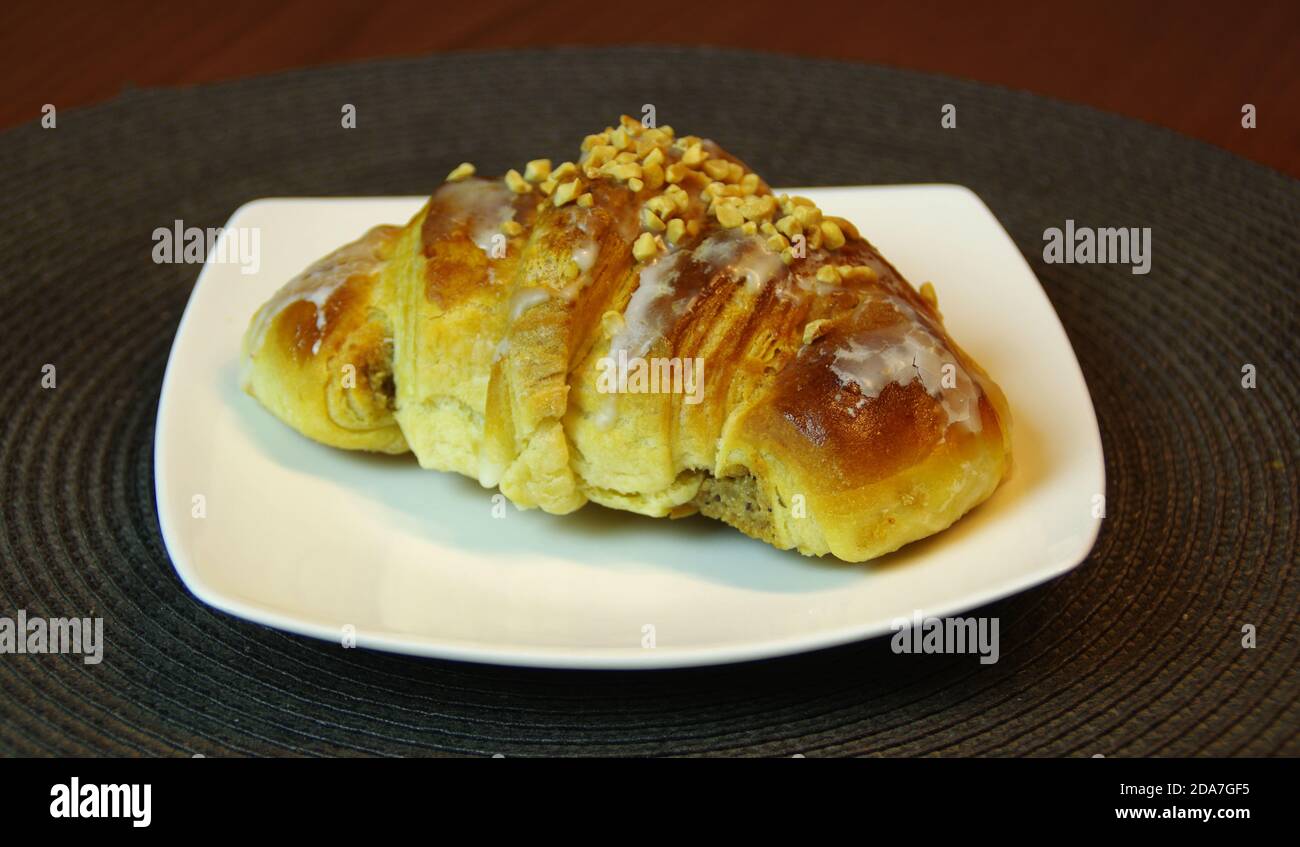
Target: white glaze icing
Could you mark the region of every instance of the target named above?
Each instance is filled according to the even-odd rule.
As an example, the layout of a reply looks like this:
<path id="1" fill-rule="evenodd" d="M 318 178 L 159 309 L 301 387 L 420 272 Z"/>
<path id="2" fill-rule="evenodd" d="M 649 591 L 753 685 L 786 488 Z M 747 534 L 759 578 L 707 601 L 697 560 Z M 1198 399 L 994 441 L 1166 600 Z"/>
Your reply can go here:
<path id="1" fill-rule="evenodd" d="M 584 274 L 590 271 L 595 264 L 599 254 L 599 245 L 594 241 L 587 241 L 575 247 L 572 255 L 572 259 Z"/>
<path id="2" fill-rule="evenodd" d="M 592 280 L 589 272 L 596 262 L 599 252 L 599 246 L 595 241 L 589 240 L 576 246 L 571 254 L 571 259 L 579 269 L 579 275 L 571 282 L 558 292 L 560 297 L 567 301 L 573 301 Z"/>
<path id="3" fill-rule="evenodd" d="M 462 181 L 444 184 L 435 195 L 435 207 L 440 216 L 436 223 L 439 229 L 448 230 L 457 226 L 466 225 L 471 239 L 488 257 L 492 258 L 493 237 L 501 235 L 501 226 L 515 217 L 513 202 L 515 195 L 499 180 L 466 179 Z"/>
<path id="4" fill-rule="evenodd" d="M 258 311 L 251 331 L 249 353 L 256 354 L 264 344 L 266 334 L 274 320 L 284 309 L 293 303 L 304 301 L 312 303 L 316 311 L 315 317 L 318 334 L 310 352 L 315 356 L 319 351 L 326 323 L 326 305 L 337 289 L 355 274 L 367 275 L 377 272 L 383 262 L 377 253 L 386 227 L 376 227 L 361 238 L 334 251 L 311 265 L 287 283 Z"/>
<path id="5" fill-rule="evenodd" d="M 762 240 L 756 236 L 746 236 L 735 230 L 726 230 L 710 237 L 700 244 L 693 253 L 695 260 L 727 273 L 742 282 L 751 294 L 756 294 L 784 268 L 780 255 L 766 248 Z"/>
<path id="6" fill-rule="evenodd" d="M 899 320 L 889 325 L 854 334 L 845 345 L 834 352 L 831 370 L 843 385 L 856 385 L 864 399 L 858 406 L 865 405 L 865 399 L 877 397 L 889 383 L 905 386 L 917 379 L 929 395 L 940 402 L 950 425 L 958 425 L 977 433 L 983 428 L 978 405 L 979 393 L 972 379 L 910 305 L 897 296 L 875 295 L 887 301 L 899 316 Z M 951 387 L 944 386 L 944 365 L 952 364 Z"/>
<path id="7" fill-rule="evenodd" d="M 604 394 L 602 402 L 593 419 L 595 426 L 602 430 L 607 430 L 611 428 L 615 422 L 617 411 L 616 398 L 616 394 Z"/>
<path id="8" fill-rule="evenodd" d="M 724 231 L 708 237 L 692 251 L 681 250 L 661 255 L 642 269 L 637 288 L 633 293 L 624 312 L 624 325 L 611 341 L 610 356 L 625 350 L 629 356 L 644 356 L 655 340 L 665 334 L 671 321 L 685 313 L 697 292 L 683 293 L 677 290 L 675 283 L 687 260 L 704 265 L 706 279 L 722 273 L 742 282 L 750 293 L 757 293 L 785 268 L 780 256 L 768 250 L 757 236 L 746 236 L 735 231 Z"/>
<path id="9" fill-rule="evenodd" d="M 529 309 L 556 296 L 567 301 L 573 301 L 590 279 L 588 273 L 594 265 L 598 256 L 599 248 L 595 241 L 587 241 L 574 248 L 571 257 L 580 269 L 580 276 L 560 291 L 556 292 L 545 286 L 530 286 L 517 288 L 511 296 L 509 303 L 509 322 L 512 326 Z M 506 334 L 495 347 L 493 361 L 498 360 L 509 353 L 509 327 Z"/>
<path id="10" fill-rule="evenodd" d="M 525 312 L 534 306 L 549 299 L 551 295 L 550 290 L 542 285 L 533 287 L 519 287 L 512 295 L 509 306 L 509 320 L 511 324 L 515 323 Z"/>
<path id="11" fill-rule="evenodd" d="M 761 239 L 731 230 L 716 233 L 697 245 L 693 251 L 679 250 L 664 254 L 642 268 L 637 285 L 623 313 L 623 325 L 611 340 L 607 356 L 616 357 L 622 352 L 629 358 L 645 356 L 657 339 L 664 336 L 673 322 L 688 310 L 698 292 L 681 292 L 675 283 L 688 262 L 703 265 L 705 280 L 722 273 L 742 283 L 751 294 L 759 292 L 785 268 L 780 256 L 766 248 Z M 615 395 L 606 396 L 594 419 L 597 426 L 605 430 L 613 425 L 616 415 Z"/>
<path id="12" fill-rule="evenodd" d="M 637 287 L 630 299 L 623 315 L 624 324 L 611 340 L 609 355 L 616 355 L 619 350 L 627 351 L 629 356 L 644 356 L 656 339 L 664 334 L 668 310 L 657 308 L 673 299 L 675 295 L 674 283 L 678 276 L 681 264 L 688 254 L 683 251 L 660 256 L 641 270 Z"/>
<path id="13" fill-rule="evenodd" d="M 629 357 L 644 357 L 656 339 L 664 334 L 669 308 L 674 310 L 671 302 L 676 294 L 674 285 L 683 263 L 689 255 L 685 250 L 662 255 L 641 269 L 637 286 L 624 310 L 623 324 L 611 339 L 608 356 L 617 356 L 619 351 L 625 351 Z M 606 394 L 594 418 L 595 425 L 602 430 L 612 428 L 617 412 L 616 394 Z"/>

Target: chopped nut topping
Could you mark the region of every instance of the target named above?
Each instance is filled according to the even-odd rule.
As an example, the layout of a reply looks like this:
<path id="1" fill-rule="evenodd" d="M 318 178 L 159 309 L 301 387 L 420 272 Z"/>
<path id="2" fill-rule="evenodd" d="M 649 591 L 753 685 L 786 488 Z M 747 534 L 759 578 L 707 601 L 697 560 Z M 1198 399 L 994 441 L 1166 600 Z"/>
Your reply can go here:
<path id="1" fill-rule="evenodd" d="M 828 220 L 823 220 L 820 225 L 820 229 L 824 237 L 823 242 L 828 249 L 837 250 L 845 244 L 845 237 L 840 228 L 834 221 Z"/>
<path id="2" fill-rule="evenodd" d="M 775 209 L 775 204 L 770 196 L 762 196 L 748 195 L 741 200 L 741 209 L 746 219 L 757 222 L 771 217 Z"/>
<path id="3" fill-rule="evenodd" d="M 606 338 L 613 338 L 625 327 L 625 321 L 622 315 L 616 311 L 610 310 L 603 313 L 601 319 L 601 323 L 602 331 Z"/>
<path id="4" fill-rule="evenodd" d="M 560 207 L 575 199 L 582 191 L 582 185 L 580 180 L 576 179 L 558 186 L 552 199 L 555 206 Z"/>
<path id="5" fill-rule="evenodd" d="M 802 228 L 796 219 L 791 214 L 776 220 L 775 227 L 777 231 L 788 238 L 793 238 L 797 235 L 802 233 Z"/>
<path id="6" fill-rule="evenodd" d="M 599 168 L 605 164 L 613 160 L 618 151 L 613 145 L 605 144 L 601 144 L 593 147 L 588 153 L 582 163 L 589 168 Z"/>
<path id="7" fill-rule="evenodd" d="M 653 233 L 663 232 L 667 227 L 662 219 L 657 215 L 649 207 L 642 207 L 641 220 L 643 228 L 647 231 Z"/>
<path id="8" fill-rule="evenodd" d="M 646 186 L 653 190 L 658 189 L 663 186 L 665 179 L 665 173 L 662 165 L 658 163 L 642 165 L 642 178 Z"/>
<path id="9" fill-rule="evenodd" d="M 546 180 L 551 174 L 551 159 L 537 159 L 528 162 L 525 168 L 524 177 L 528 182 L 537 183 Z"/>
<path id="10" fill-rule="evenodd" d="M 919 293 L 922 299 L 926 301 L 931 307 L 937 310 L 938 306 L 938 302 L 937 293 L 931 281 L 924 281 L 919 288 Z"/>
<path id="11" fill-rule="evenodd" d="M 645 202 L 644 207 L 652 212 L 662 218 L 668 218 L 672 216 L 677 209 L 672 198 L 663 194 L 651 198 Z"/>
<path id="12" fill-rule="evenodd" d="M 640 201 L 636 213 L 642 229 L 632 247 L 637 261 L 648 261 L 661 251 L 685 246 L 713 226 L 760 237 L 765 249 L 780 255 L 786 265 L 804 257 L 806 249 L 838 250 L 859 234 L 847 220 L 825 217 L 809 198 L 773 195 L 757 175 L 720 152 L 711 142 L 689 135 L 678 138 L 670 126 L 644 127 L 637 119 L 623 114 L 616 125 L 583 139 L 581 158 L 552 167 L 550 159 L 529 160 L 521 174 L 514 169 L 505 173 L 506 186 L 522 196 L 536 188 L 557 208 L 572 202 L 589 209 L 595 206 L 594 194 L 586 189 L 588 182 L 602 179 L 625 186 Z M 825 265 L 816 274 L 822 283 L 873 277 L 871 268 Z M 468 162 L 453 171 L 448 180 L 463 179 L 475 172 Z M 524 233 L 522 226 L 510 221 L 501 230 L 512 236 Z"/>
<path id="13" fill-rule="evenodd" d="M 682 157 L 682 163 L 688 166 L 692 166 L 701 164 L 708 158 L 709 154 L 703 150 L 702 146 L 698 141 L 688 147 Z"/>
<path id="14" fill-rule="evenodd" d="M 824 265 L 817 271 L 816 278 L 819 282 L 831 284 L 838 284 L 841 280 L 841 276 L 838 270 L 834 266 L 828 265 Z"/>
<path id="15" fill-rule="evenodd" d="M 516 169 L 509 169 L 505 176 L 505 181 L 510 190 L 517 194 L 526 194 L 532 191 L 533 186 L 522 177 Z"/>
<path id="16" fill-rule="evenodd" d="M 640 178 L 642 175 L 642 167 L 633 161 L 632 163 L 613 163 L 605 167 L 603 171 L 621 182 L 625 182 L 634 178 Z"/>
<path id="17" fill-rule="evenodd" d="M 821 221 L 821 211 L 814 207 L 802 206 L 795 206 L 791 212 L 795 218 L 804 229 L 810 229 L 819 225 Z"/>
<path id="18" fill-rule="evenodd" d="M 810 322 L 805 326 L 802 339 L 804 345 L 810 344 L 815 340 L 823 335 L 828 328 L 830 321 L 829 319 L 819 319 Z"/>
<path id="19" fill-rule="evenodd" d="M 638 138 L 636 146 L 636 152 L 640 155 L 647 155 L 649 151 L 668 143 L 668 139 L 664 136 L 660 130 L 651 128 L 647 130 Z"/>
<path id="20" fill-rule="evenodd" d="M 656 255 L 658 251 L 658 247 L 652 235 L 648 232 L 643 232 L 636 240 L 632 248 L 634 257 L 639 261 L 644 262 Z"/>
<path id="21" fill-rule="evenodd" d="M 847 280 L 872 281 L 878 280 L 878 275 L 874 269 L 868 266 L 859 266 L 839 265 L 838 269 L 843 279 Z"/>
<path id="22" fill-rule="evenodd" d="M 716 181 L 724 181 L 730 172 L 729 164 L 726 160 L 713 159 L 705 162 L 703 167 L 705 172 Z"/>
<path id="23" fill-rule="evenodd" d="M 719 222 L 723 227 L 732 228 L 741 226 L 745 221 L 742 213 L 738 205 L 730 202 L 719 201 L 714 208 L 715 214 Z"/>
<path id="24" fill-rule="evenodd" d="M 823 246 L 824 235 L 820 227 L 813 227 L 806 232 L 807 245 L 810 249 L 815 250 L 819 249 Z"/>
<path id="25" fill-rule="evenodd" d="M 476 173 L 476 169 L 473 164 L 466 162 L 462 162 L 448 174 L 445 181 L 450 182 L 457 182 L 472 176 Z"/>
<path id="26" fill-rule="evenodd" d="M 680 213 L 686 212 L 689 207 L 690 199 L 686 191 L 677 185 L 671 185 L 664 193 L 673 203 Z"/>

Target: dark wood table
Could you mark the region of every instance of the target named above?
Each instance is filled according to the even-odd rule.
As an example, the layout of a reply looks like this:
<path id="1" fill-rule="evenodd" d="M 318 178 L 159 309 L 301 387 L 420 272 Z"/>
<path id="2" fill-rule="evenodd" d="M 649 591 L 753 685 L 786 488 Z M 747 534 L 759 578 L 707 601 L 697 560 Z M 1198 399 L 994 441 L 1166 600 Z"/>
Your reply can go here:
<path id="1" fill-rule="evenodd" d="M 721 45 L 871 62 L 964 77 L 1078 102 L 1171 128 L 1300 177 L 1300 2 L 1119 2 L 1100 0 L 1084 4 L 985 2 L 771 2 L 676 4 L 507 0 L 483 0 L 455 5 L 397 0 L 354 2 L 193 2 L 170 4 L 123 2 L 74 4 L 22 0 L 5 4 L 0 16 L 0 67 L 7 95 L 0 100 L 0 129 L 36 119 L 44 103 L 68 108 L 110 99 L 125 86 L 166 86 L 215 81 L 291 68 L 442 50 L 642 42 Z M 1257 108 L 1257 128 L 1242 128 L 1242 107 L 1249 102 Z"/>

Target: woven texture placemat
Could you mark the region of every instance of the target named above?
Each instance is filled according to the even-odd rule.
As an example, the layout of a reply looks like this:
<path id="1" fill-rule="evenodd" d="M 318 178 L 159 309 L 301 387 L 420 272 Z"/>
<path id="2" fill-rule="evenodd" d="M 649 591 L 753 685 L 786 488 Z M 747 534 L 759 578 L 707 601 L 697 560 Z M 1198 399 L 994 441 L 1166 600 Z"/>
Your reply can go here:
<path id="1" fill-rule="evenodd" d="M 86 665 L 76 656 L 0 656 L 0 751 L 12 754 L 508 754 L 1263 755 L 1300 753 L 1297 527 L 1298 385 L 1296 359 L 1300 192 L 1296 181 L 1166 130 L 1026 94 L 909 72 L 737 52 L 645 48 L 452 55 L 306 71 L 194 89 L 130 91 L 102 107 L 60 111 L 56 130 L 29 125 L 0 134 L 0 289 L 3 293 L 0 472 L 0 615 L 103 615 L 107 644 L 102 665 Z M 1097 408 L 1107 461 L 1107 516 L 1092 556 L 1071 574 L 983 609 L 1001 619 L 1001 661 L 985 668 L 968 656 L 894 657 L 886 639 L 748 665 L 661 672 L 565 672 L 487 667 L 348 650 L 249 624 L 203 606 L 182 588 L 158 535 L 151 444 L 166 356 L 199 267 L 153 264 L 151 231 L 181 218 L 190 226 L 219 226 L 246 200 L 269 196 L 427 193 L 462 159 L 491 174 L 540 155 L 569 158 L 579 137 L 649 103 L 678 130 L 717 138 L 775 185 L 953 182 L 974 188 L 1008 229 L 1042 281 L 1074 344 Z M 1123 266 L 1044 264 L 1043 231 L 1070 218 L 1083 225 L 1152 227 L 1155 259 L 1149 276 L 1134 276 Z M 340 129 L 341 104 L 357 106 L 358 128 Z M 944 103 L 958 106 L 956 130 L 939 127 Z M 44 364 L 57 365 L 57 389 L 41 389 Z M 1242 365 L 1256 366 L 1257 388 L 1242 388 Z M 1254 626 L 1256 647 L 1242 647 L 1244 626 Z"/>

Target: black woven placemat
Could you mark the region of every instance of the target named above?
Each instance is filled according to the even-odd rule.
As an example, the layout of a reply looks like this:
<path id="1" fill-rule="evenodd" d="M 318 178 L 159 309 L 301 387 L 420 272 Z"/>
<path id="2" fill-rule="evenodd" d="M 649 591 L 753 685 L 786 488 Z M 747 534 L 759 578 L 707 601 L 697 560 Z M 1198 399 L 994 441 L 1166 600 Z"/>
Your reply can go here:
<path id="1" fill-rule="evenodd" d="M 61 111 L 52 131 L 30 125 L 0 134 L 0 269 L 5 377 L 0 383 L 0 615 L 103 615 L 107 644 L 102 665 L 84 665 L 78 656 L 0 656 L 0 751 L 12 754 L 639 754 L 1252 755 L 1300 753 L 1296 460 L 1300 453 L 1296 352 L 1300 198 L 1297 181 L 1162 129 L 1034 96 L 910 72 L 746 53 L 649 48 L 454 55 L 308 71 L 195 89 L 130 91 L 103 107 Z M 179 584 L 159 536 L 153 494 L 152 431 L 164 363 L 198 266 L 153 264 L 151 232 L 161 225 L 220 226 L 242 202 L 270 195 L 425 194 L 462 159 L 491 174 L 545 153 L 568 158 L 579 136 L 648 104 L 679 130 L 717 138 L 776 185 L 955 182 L 975 189 L 1009 229 L 1046 288 L 1076 348 L 1099 414 L 1108 471 L 1107 516 L 1094 554 L 1070 575 L 986 608 L 1001 619 L 1001 661 L 984 667 L 968 656 L 899 659 L 884 639 L 756 664 L 670 672 L 590 673 L 495 668 L 346 650 L 242 622 L 199 604 Z M 1043 231 L 1070 218 L 1083 225 L 1152 227 L 1155 263 L 1145 278 L 1118 266 L 1043 264 Z M 944 103 L 958 106 L 958 128 L 939 127 Z M 343 103 L 357 106 L 357 129 L 339 127 Z M 57 388 L 40 387 L 44 364 L 57 366 Z M 1257 389 L 1240 386 L 1245 363 L 1257 367 Z M 1255 627 L 1256 647 L 1243 648 L 1243 626 Z"/>

